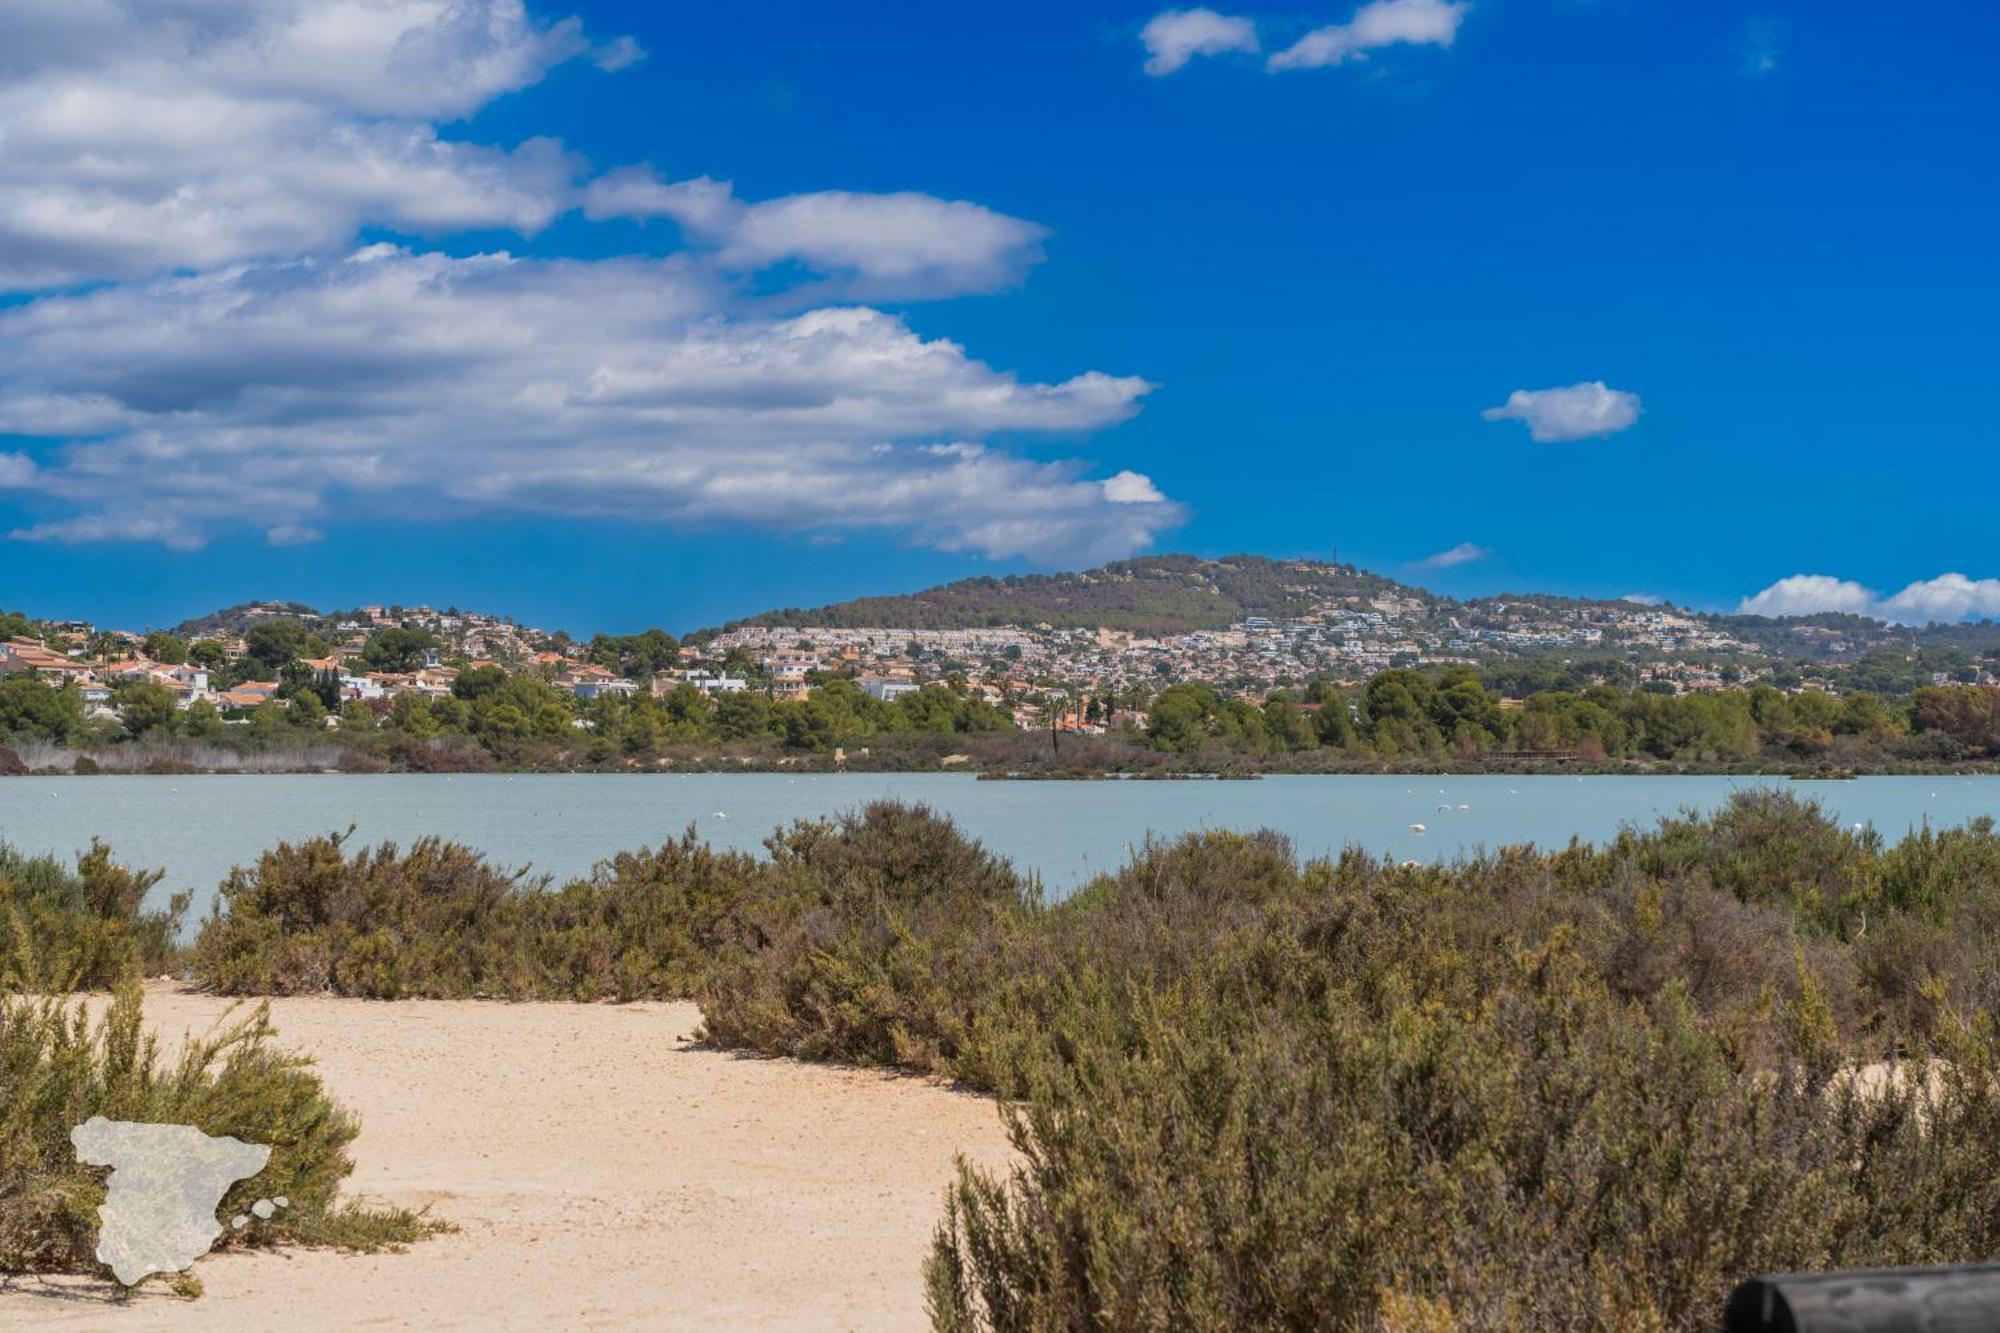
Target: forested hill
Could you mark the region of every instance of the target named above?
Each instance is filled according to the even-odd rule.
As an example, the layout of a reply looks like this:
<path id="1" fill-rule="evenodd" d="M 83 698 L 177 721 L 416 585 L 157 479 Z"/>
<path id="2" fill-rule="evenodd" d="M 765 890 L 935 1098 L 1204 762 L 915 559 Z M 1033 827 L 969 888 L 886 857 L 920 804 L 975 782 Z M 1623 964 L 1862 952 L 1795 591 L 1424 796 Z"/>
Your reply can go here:
<path id="1" fill-rule="evenodd" d="M 1089 571 L 972 578 L 905 595 L 861 598 L 814 609 L 785 608 L 734 624 L 840 628 L 947 629 L 1046 624 L 1058 628 L 1104 628 L 1156 634 L 1226 627 L 1249 616 L 1280 618 L 1338 598 L 1396 593 L 1433 602 L 1434 595 L 1351 566 L 1240 555 L 1213 560 L 1183 555 L 1163 555 L 1116 562 Z"/>

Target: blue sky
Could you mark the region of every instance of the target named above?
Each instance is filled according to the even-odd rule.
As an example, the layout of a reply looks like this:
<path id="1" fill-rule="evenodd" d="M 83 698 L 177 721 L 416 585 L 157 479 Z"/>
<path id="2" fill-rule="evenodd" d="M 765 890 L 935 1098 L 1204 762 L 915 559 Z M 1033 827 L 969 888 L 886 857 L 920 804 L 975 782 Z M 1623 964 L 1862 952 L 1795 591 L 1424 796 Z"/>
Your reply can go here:
<path id="1" fill-rule="evenodd" d="M 1665 597 L 1705 607 L 2000 615 L 2000 457 L 1991 420 L 2000 299 L 1991 6 L 1628 0 L 1418 0 L 1188 13 L 1151 5 L 643 4 L 404 0 L 180 0 L 139 21 L 98 0 L 25 0 L 0 27 L 0 315 L 0 602 L 41 613 L 158 624 L 245 597 L 460 603 L 581 630 L 696 626 L 765 608 L 1152 551 L 1334 555 L 1458 594 L 1506 589 Z"/>

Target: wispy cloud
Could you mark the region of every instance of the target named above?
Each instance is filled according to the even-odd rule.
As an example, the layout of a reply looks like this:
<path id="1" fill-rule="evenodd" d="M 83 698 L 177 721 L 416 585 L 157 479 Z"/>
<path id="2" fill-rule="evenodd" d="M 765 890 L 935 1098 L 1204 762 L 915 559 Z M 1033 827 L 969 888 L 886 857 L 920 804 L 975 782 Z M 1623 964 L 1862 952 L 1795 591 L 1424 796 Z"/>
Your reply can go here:
<path id="1" fill-rule="evenodd" d="M 1456 0 L 1376 0 L 1359 8 L 1348 22 L 1316 28 L 1284 50 L 1272 54 L 1267 64 L 1274 71 L 1323 67 L 1365 57 L 1370 50 L 1401 44 L 1451 46 L 1470 5 Z"/>
<path id="2" fill-rule="evenodd" d="M 1413 562 L 1413 567 L 1418 569 L 1437 570 L 1447 569 L 1484 560 L 1492 555 L 1491 549 L 1469 542 L 1463 542 Z"/>
<path id="3" fill-rule="evenodd" d="M 585 188 L 584 207 L 587 217 L 671 218 L 694 244 L 712 251 L 718 264 L 731 272 L 757 272 L 785 262 L 798 262 L 817 273 L 847 280 L 841 294 L 872 299 L 943 296 L 991 290 L 1017 282 L 1041 257 L 1047 229 L 969 201 L 940 199 L 920 193 L 813 192 L 748 203 L 738 200 L 730 183 L 704 177 L 670 183 L 661 180 L 648 168 L 629 168 L 606 175 Z"/>
<path id="4" fill-rule="evenodd" d="M 1952 623 L 1971 618 L 2000 618 L 2000 578 L 1973 579 L 1956 572 L 1910 583 L 1898 593 L 1885 598 L 1859 582 L 1821 574 L 1801 574 L 1784 578 L 1740 602 L 1739 613 L 1782 617 L 1841 611 L 1904 624 Z"/>
<path id="5" fill-rule="evenodd" d="M 1248 18 L 1224 15 L 1206 8 L 1163 11 L 1148 22 L 1139 35 L 1148 55 L 1144 68 L 1147 73 L 1159 78 L 1181 70 L 1194 56 L 1209 56 L 1231 52 L 1256 53 L 1261 49 L 1253 20 Z"/>
<path id="6" fill-rule="evenodd" d="M 1545 443 L 1570 441 L 1611 435 L 1631 427 L 1637 421 L 1643 407 L 1637 393 L 1611 389 L 1601 380 L 1564 387 L 1535 390 L 1515 390 L 1502 406 L 1486 409 L 1482 414 L 1487 421 L 1516 420 L 1527 424 L 1532 440 Z"/>
<path id="7" fill-rule="evenodd" d="M 1366 59 L 1369 52 L 1396 45 L 1451 46 L 1471 5 L 1463 0 L 1372 0 L 1356 9 L 1346 22 L 1318 26 L 1268 58 L 1264 67 L 1271 72 L 1318 68 Z M 1238 53 L 1257 54 L 1263 49 L 1254 18 L 1226 15 L 1207 8 L 1162 11 L 1144 26 L 1139 37 L 1148 54 L 1144 70 L 1155 77 L 1170 75 L 1184 68 L 1193 57 Z"/>

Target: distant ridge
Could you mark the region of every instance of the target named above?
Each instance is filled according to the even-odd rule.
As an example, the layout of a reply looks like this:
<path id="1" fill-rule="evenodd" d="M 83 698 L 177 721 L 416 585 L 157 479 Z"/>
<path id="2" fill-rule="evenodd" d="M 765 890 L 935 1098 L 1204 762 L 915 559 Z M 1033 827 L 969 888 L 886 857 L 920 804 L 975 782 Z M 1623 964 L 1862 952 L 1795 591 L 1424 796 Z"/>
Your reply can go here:
<path id="1" fill-rule="evenodd" d="M 1119 561 L 1088 571 L 970 578 L 906 595 L 865 597 L 812 609 L 782 608 L 730 625 L 778 625 L 825 628 L 957 629 L 1046 624 L 1056 628 L 1103 628 L 1151 634 L 1181 633 L 1226 627 L 1249 616 L 1282 617 L 1337 597 L 1399 595 L 1436 603 L 1436 595 L 1345 564 L 1239 555 L 1210 559 L 1186 555 L 1162 555 Z"/>

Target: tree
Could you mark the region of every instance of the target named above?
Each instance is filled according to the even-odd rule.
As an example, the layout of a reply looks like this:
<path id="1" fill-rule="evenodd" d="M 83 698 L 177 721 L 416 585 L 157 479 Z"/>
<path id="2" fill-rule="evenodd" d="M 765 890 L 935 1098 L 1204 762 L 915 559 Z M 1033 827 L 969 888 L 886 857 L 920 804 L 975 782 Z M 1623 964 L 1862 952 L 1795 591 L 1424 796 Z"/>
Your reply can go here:
<path id="1" fill-rule="evenodd" d="M 289 706 L 286 711 L 286 722 L 290 727 L 300 730 L 320 731 L 325 729 L 328 710 L 318 694 L 309 690 L 303 690 L 291 697 Z"/>
<path id="2" fill-rule="evenodd" d="M 717 703 L 714 722 L 718 735 L 726 741 L 744 741 L 768 735 L 772 720 L 772 703 L 764 694 L 745 690 L 724 695 Z"/>
<path id="3" fill-rule="evenodd" d="M 652 675 L 669 669 L 678 659 L 679 645 L 673 636 L 657 628 L 652 628 L 635 635 L 623 636 L 595 635 L 589 644 L 589 660 L 625 675 Z"/>
<path id="4" fill-rule="evenodd" d="M 499 666 L 482 666 L 461 671 L 453 681 L 452 692 L 457 698 L 473 701 L 486 697 L 503 687 L 508 679 L 507 673 Z"/>
<path id="5" fill-rule="evenodd" d="M 1198 748 L 1208 737 L 1210 726 L 1220 707 L 1218 696 L 1207 686 L 1183 683 L 1167 687 L 1155 697 L 1150 708 L 1147 732 L 1149 740 L 1157 748 L 1179 753 L 1188 753 Z"/>
<path id="6" fill-rule="evenodd" d="M 282 617 L 258 622 L 245 635 L 247 656 L 274 677 L 301 654 L 306 644 L 307 636 L 305 629 L 297 620 Z"/>
<path id="7" fill-rule="evenodd" d="M 155 631 L 145 636 L 144 651 L 151 660 L 168 665 L 179 665 L 188 661 L 189 646 L 186 641 L 171 633 L 164 631 Z"/>
<path id="8" fill-rule="evenodd" d="M 208 699 L 198 698 L 191 702 L 182 715 L 182 731 L 188 736 L 200 739 L 212 739 L 221 735 L 225 728 L 220 712 Z"/>
<path id="9" fill-rule="evenodd" d="M 1312 722 L 1292 699 L 1283 695 L 1274 695 L 1265 704 L 1263 722 L 1265 734 L 1276 748 L 1288 751 L 1298 751 L 1312 748 L 1319 743 Z"/>
<path id="10" fill-rule="evenodd" d="M 138 681 L 122 687 L 118 695 L 120 717 L 129 735 L 136 738 L 151 734 L 172 735 L 179 721 L 178 699 L 174 691 L 154 681 Z"/>
<path id="11" fill-rule="evenodd" d="M 392 627 L 375 634 L 363 649 L 363 657 L 372 669 L 382 672 L 407 673 L 423 666 L 427 653 L 439 648 L 439 640 L 426 630 Z"/>
<path id="12" fill-rule="evenodd" d="M 227 651 L 219 641 L 212 639 L 198 639 L 189 645 L 187 651 L 187 660 L 212 672 L 220 670 L 227 663 Z"/>
<path id="13" fill-rule="evenodd" d="M 58 687 L 31 676 L 24 675 L 0 679 L 0 737 L 64 742 L 71 738 L 83 721 L 83 701 L 80 692 L 69 686 Z"/>

